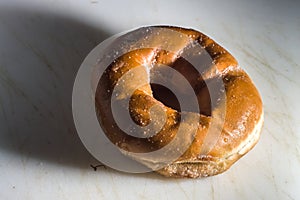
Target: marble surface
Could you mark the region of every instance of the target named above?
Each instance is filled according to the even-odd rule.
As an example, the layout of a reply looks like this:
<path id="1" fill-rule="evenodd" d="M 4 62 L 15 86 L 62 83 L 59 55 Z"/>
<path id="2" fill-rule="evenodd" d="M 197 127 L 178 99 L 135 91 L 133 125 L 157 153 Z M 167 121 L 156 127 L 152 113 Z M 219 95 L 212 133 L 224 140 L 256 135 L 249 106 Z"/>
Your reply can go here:
<path id="1" fill-rule="evenodd" d="M 33 0 L 1 0 L 0 5 L 0 199 L 160 199 L 300 199 L 300 108 L 298 103 L 300 96 L 300 50 L 300 26 L 299 1 L 240 1 L 236 0 L 224 1 L 127 1 L 81 0 L 73 1 L 47 0 L 43 1 Z M 73 82 L 78 68 L 85 57 L 97 44 L 113 34 L 136 27 L 151 24 L 170 24 L 195 28 L 209 35 L 229 50 L 238 60 L 240 64 L 249 74 L 256 84 L 263 98 L 265 113 L 265 122 L 260 140 L 256 147 L 225 173 L 214 177 L 194 180 L 184 179 L 167 179 L 153 173 L 141 174 L 126 174 L 102 167 L 95 172 L 89 165 L 99 163 L 86 150 L 77 136 L 72 117 L 71 98 Z"/>

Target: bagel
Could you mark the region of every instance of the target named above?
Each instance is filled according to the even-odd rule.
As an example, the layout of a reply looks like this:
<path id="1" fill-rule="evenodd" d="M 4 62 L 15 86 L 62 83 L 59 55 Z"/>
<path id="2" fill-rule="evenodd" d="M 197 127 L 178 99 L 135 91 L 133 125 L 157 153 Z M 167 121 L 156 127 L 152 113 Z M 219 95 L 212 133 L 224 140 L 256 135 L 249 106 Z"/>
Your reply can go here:
<path id="1" fill-rule="evenodd" d="M 136 29 L 116 39 L 123 44 L 119 53 L 108 66 L 98 82 L 95 95 L 95 106 L 98 120 L 106 135 L 112 143 L 119 147 L 121 152 L 151 169 L 168 177 L 186 177 L 193 178 L 211 176 L 224 172 L 235 162 L 253 148 L 258 141 L 263 123 L 263 112 L 262 101 L 258 91 L 250 78 L 230 53 L 206 35 L 196 30 L 170 26 L 150 26 Z M 158 76 L 163 80 L 166 76 L 177 90 L 176 94 L 192 102 L 195 95 L 197 106 L 189 106 L 189 101 L 184 108 L 175 93 L 168 88 L 159 84 L 151 83 Z M 136 130 L 134 134 L 128 134 L 133 128 L 125 120 L 121 128 L 115 117 L 121 119 L 128 113 L 134 124 L 142 128 Z M 124 111 L 112 110 L 112 98 L 115 104 Z M 148 154 L 160 150 L 164 148 L 164 153 L 152 155 Z M 177 72 L 169 76 L 168 67 Z M 190 86 L 194 93 L 188 93 Z M 180 76 L 174 76 L 178 71 Z M 185 78 L 188 84 L 183 84 Z M 129 44 L 126 40 L 130 40 Z"/>

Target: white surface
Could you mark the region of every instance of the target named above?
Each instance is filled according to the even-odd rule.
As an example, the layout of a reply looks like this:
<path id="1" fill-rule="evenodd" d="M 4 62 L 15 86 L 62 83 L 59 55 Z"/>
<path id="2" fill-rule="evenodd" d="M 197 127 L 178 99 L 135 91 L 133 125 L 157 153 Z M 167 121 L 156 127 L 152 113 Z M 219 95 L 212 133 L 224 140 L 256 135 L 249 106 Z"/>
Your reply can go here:
<path id="1" fill-rule="evenodd" d="M 300 37 L 300 15 L 298 11 L 300 4 L 290 1 L 273 2 L 249 1 L 195 1 L 129 1 L 125 3 L 115 1 L 91 0 L 66 1 L 54 0 L 41 1 L 35 0 L 22 1 L 10 0 L 1 0 L 0 5 L 0 199 L 122 199 L 300 199 L 300 120 L 299 116 L 300 108 L 298 103 L 300 96 L 300 59 L 299 55 Z M 179 179 L 167 179 L 153 173 L 145 174 L 125 174 L 113 170 L 100 168 L 95 173 L 89 165 L 98 163 L 87 152 L 76 135 L 71 115 L 71 92 L 76 71 L 84 58 L 93 47 L 110 35 L 139 26 L 152 24 L 170 24 L 195 28 L 211 36 L 234 55 L 256 84 L 263 98 L 265 113 L 265 123 L 260 141 L 254 149 L 225 173 L 217 176 L 199 180 Z"/>

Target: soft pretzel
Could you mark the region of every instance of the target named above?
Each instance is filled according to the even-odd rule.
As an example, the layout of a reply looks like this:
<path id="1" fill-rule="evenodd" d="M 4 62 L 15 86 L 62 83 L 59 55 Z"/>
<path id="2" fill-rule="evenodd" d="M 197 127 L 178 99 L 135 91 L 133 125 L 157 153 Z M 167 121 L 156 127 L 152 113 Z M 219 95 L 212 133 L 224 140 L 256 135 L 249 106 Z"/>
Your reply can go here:
<path id="1" fill-rule="evenodd" d="M 129 45 L 123 48 L 128 52 L 124 52 L 109 65 L 100 79 L 97 87 L 95 99 L 98 119 L 108 138 L 121 149 L 123 153 L 161 174 L 171 177 L 189 177 L 194 178 L 215 175 L 225 171 L 235 162 L 250 150 L 258 141 L 263 121 L 263 111 L 261 97 L 249 76 L 241 69 L 233 56 L 227 51 L 207 36 L 195 30 L 168 26 L 142 27 L 127 34 L 135 35 L 134 47 Z M 166 65 L 174 69 L 185 77 L 195 93 L 200 109 L 198 113 L 192 108 L 188 110 L 181 110 L 176 99 L 172 93 L 165 88 L 151 83 L 151 71 Z M 147 133 L 140 133 L 140 137 L 132 136 L 118 126 L 111 108 L 111 102 L 112 98 L 123 107 L 127 106 L 130 116 L 134 123 L 142 127 L 148 125 L 154 121 L 153 129 L 159 129 L 158 133 L 147 137 Z M 188 147 L 176 159 L 169 162 L 168 157 L 179 146 L 187 143 Z M 159 150 L 172 143 L 164 155 L 152 157 L 144 157 L 140 154 Z M 208 91 L 208 82 L 212 83 L 220 81 L 224 86 L 222 94 L 217 87 L 215 91 Z M 199 53 L 209 55 L 211 62 L 202 61 L 200 56 L 195 56 Z M 216 103 L 209 97 L 213 94 L 225 100 Z M 211 126 L 214 119 L 219 127 L 219 133 Z M 123 105 L 122 100 L 129 99 L 129 105 Z M 178 84 L 179 91 L 184 93 L 185 89 Z M 162 116 L 161 111 L 165 113 L 165 121 L 161 120 Z M 151 109 L 155 106 L 159 109 L 151 113 Z M 178 135 L 179 129 L 184 130 L 184 134 Z M 193 47 L 196 45 L 201 46 L 198 50 Z M 224 115 L 223 121 L 217 117 Z M 211 127 L 212 134 L 208 134 Z M 163 163 L 160 168 L 156 166 Z M 189 57 L 193 64 L 188 61 Z"/>

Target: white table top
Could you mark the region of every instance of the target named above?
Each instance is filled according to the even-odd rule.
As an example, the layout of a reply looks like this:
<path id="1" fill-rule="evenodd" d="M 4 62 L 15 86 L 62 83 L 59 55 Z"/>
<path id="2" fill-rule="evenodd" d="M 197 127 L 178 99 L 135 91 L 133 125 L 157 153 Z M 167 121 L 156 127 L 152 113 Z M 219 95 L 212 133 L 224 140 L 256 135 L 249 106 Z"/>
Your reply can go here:
<path id="1" fill-rule="evenodd" d="M 127 1 L 80 0 L 74 1 L 48 0 L 44 1 L 30 0 L 1 0 L 0 5 L 0 199 L 127 199 L 300 199 L 300 120 L 299 116 L 300 80 L 300 16 L 299 12 L 300 4 L 290 1 L 267 3 L 263 1 L 241 1 L 235 0 L 215 2 L 211 1 Z M 167 179 L 153 173 L 143 174 L 127 174 L 99 167 L 96 173 L 89 165 L 98 163 L 86 150 L 77 136 L 72 117 L 71 98 L 73 83 L 77 70 L 85 57 L 97 44 L 113 34 L 140 26 L 154 24 L 169 24 L 194 28 L 209 35 L 232 53 L 254 81 L 263 98 L 265 114 L 265 122 L 260 141 L 254 149 L 223 174 L 203 179 Z"/>

